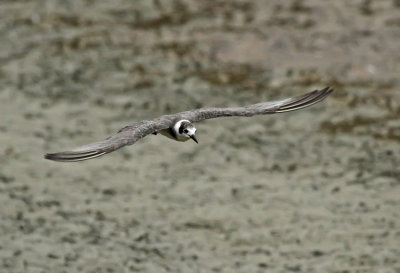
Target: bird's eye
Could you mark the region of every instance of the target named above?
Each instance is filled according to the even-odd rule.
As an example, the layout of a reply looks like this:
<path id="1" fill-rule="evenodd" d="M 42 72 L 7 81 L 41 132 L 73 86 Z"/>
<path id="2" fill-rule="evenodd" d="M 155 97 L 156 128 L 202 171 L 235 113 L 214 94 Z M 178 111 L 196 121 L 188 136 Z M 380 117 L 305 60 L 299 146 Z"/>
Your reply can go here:
<path id="1" fill-rule="evenodd" d="M 183 132 L 185 133 L 188 133 L 188 130 L 186 129 L 185 128 Z"/>

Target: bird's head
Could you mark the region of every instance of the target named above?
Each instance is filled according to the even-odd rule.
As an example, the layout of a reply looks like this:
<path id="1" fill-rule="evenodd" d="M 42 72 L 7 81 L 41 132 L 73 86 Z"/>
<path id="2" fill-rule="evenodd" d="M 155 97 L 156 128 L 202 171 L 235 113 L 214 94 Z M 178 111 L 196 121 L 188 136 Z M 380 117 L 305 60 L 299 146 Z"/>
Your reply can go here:
<path id="1" fill-rule="evenodd" d="M 180 137 L 185 138 L 189 138 L 193 139 L 197 144 L 198 142 L 198 141 L 195 135 L 196 131 L 196 129 L 195 127 L 190 121 L 186 120 L 182 120 L 178 122 L 177 122 L 176 126 L 177 130 L 176 130 Z"/>

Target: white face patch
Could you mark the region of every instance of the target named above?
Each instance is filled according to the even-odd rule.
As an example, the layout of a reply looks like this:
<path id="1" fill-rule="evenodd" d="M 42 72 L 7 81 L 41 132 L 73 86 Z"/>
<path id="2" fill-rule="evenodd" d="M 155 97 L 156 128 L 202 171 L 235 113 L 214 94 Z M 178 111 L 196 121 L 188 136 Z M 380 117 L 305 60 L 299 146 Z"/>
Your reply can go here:
<path id="1" fill-rule="evenodd" d="M 192 127 L 187 129 L 188 131 L 187 135 L 192 136 L 190 135 L 195 135 L 196 129 L 197 128 Z"/>

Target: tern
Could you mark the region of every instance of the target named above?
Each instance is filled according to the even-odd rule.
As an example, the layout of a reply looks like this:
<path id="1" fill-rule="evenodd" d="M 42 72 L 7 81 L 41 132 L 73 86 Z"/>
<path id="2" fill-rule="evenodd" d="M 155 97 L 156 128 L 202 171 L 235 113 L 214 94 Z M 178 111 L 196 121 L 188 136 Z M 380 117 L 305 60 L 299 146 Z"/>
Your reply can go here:
<path id="1" fill-rule="evenodd" d="M 324 100 L 327 96 L 333 92 L 332 88 L 327 87 L 320 90 L 316 90 L 303 95 L 276 101 L 272 101 L 264 102 L 242 107 L 216 108 L 202 108 L 168 115 L 164 115 L 151 120 L 144 120 L 125 127 L 121 129 L 115 134 L 102 141 L 100 141 L 81 146 L 70 151 L 54 153 L 49 153 L 44 156 L 46 159 L 63 162 L 69 162 L 80 161 L 98 157 L 112 152 L 128 145 L 131 145 L 148 135 L 152 134 L 156 135 L 159 133 L 167 137 L 177 141 L 183 142 L 191 139 L 197 143 L 196 130 L 194 123 L 213 118 L 226 117 L 232 116 L 247 117 L 258 115 L 281 113 L 297 110 L 310 106 Z"/>

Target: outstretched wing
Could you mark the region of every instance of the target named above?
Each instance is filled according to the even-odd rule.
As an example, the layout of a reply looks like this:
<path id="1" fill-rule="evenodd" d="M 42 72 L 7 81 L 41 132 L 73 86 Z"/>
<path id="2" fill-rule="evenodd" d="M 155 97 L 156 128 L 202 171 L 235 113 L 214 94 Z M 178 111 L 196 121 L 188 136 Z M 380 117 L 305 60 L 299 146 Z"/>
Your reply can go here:
<path id="1" fill-rule="evenodd" d="M 324 100 L 327 96 L 333 92 L 332 88 L 327 87 L 321 90 L 316 90 L 306 94 L 299 96 L 281 100 L 260 103 L 243 107 L 225 108 L 204 108 L 180 113 L 181 119 L 186 119 L 192 122 L 197 122 L 208 119 L 231 116 L 244 116 L 249 117 L 254 115 L 258 115 L 280 113 L 292 111 L 304 108 L 312 105 Z"/>
<path id="2" fill-rule="evenodd" d="M 43 156 L 47 159 L 57 161 L 68 162 L 81 161 L 101 156 L 121 148 L 127 145 L 131 145 L 146 136 L 153 133 L 170 127 L 172 123 L 172 116 L 161 116 L 163 117 L 148 121 L 142 121 L 123 128 L 113 135 L 104 140 L 85 145 L 69 151 L 54 153 L 50 153 Z"/>
<path id="3" fill-rule="evenodd" d="M 51 160 L 69 162 L 86 160 L 100 156 L 114 151 L 127 145 L 131 145 L 142 138 L 158 131 L 172 127 L 175 122 L 181 119 L 186 119 L 192 122 L 198 122 L 207 119 L 228 116 L 251 116 L 255 115 L 279 113 L 292 111 L 307 107 L 319 102 L 326 98 L 334 90 L 327 87 L 321 90 L 316 90 L 307 94 L 300 96 L 277 101 L 260 103 L 244 107 L 226 108 L 207 108 L 184 112 L 172 115 L 167 115 L 151 120 L 138 122 L 132 125 L 123 128 L 113 135 L 102 141 L 96 142 L 79 147 L 70 151 L 46 154 L 45 158 Z"/>

